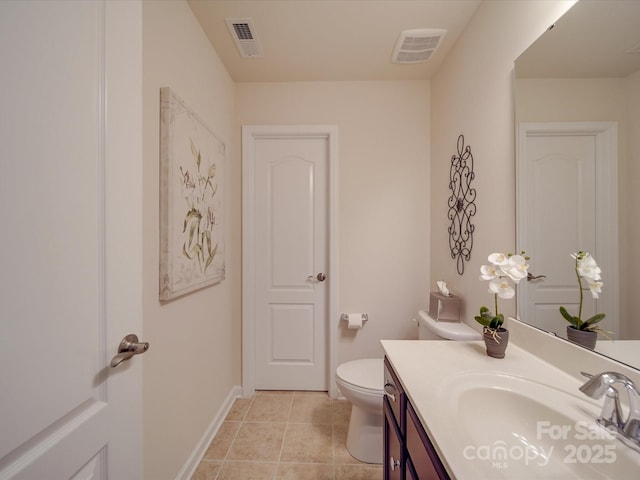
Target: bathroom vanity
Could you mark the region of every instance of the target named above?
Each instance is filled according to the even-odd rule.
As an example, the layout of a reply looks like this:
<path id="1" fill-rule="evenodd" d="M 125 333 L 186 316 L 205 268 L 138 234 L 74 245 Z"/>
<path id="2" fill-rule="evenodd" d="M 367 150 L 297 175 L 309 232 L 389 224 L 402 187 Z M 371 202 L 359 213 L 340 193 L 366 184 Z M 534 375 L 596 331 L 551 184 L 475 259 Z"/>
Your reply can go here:
<path id="1" fill-rule="evenodd" d="M 385 356 L 384 373 L 384 381 L 385 397 L 383 401 L 384 421 L 384 480 L 450 479 L 448 475 L 410 402 L 388 359 Z"/>
<path id="2" fill-rule="evenodd" d="M 640 470 L 640 450 L 627 446 L 597 423 L 602 411 L 603 399 L 591 399 L 578 389 L 587 379 L 581 376 L 580 370 L 595 374 L 607 371 L 621 372 L 640 386 L 640 371 L 593 353 L 518 322 L 510 325 L 511 341 L 504 360 L 487 357 L 483 342 L 416 341 L 382 340 L 385 353 L 384 444 L 384 480 L 474 479 L 601 478 L 635 478 Z M 625 403 L 624 390 L 620 389 L 620 399 Z"/>

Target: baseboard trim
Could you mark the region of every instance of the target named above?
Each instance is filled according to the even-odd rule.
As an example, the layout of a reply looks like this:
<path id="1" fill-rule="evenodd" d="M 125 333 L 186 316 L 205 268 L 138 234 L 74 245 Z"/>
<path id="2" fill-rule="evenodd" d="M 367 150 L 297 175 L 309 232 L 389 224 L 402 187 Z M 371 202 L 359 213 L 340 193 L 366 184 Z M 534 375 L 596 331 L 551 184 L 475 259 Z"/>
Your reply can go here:
<path id="1" fill-rule="evenodd" d="M 231 390 L 214 418 L 205 432 L 203 436 L 194 449 L 186 462 L 176 477 L 176 480 L 187 480 L 191 479 L 211 442 L 215 436 L 234 403 L 237 398 L 241 397 L 242 390 L 240 386 L 234 386 Z"/>

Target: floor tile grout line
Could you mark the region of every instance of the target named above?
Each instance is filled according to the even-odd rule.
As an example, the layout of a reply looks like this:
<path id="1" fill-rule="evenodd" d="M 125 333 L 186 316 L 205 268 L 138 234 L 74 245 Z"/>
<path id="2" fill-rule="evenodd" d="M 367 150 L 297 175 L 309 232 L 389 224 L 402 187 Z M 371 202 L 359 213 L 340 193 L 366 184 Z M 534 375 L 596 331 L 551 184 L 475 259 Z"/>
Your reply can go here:
<path id="1" fill-rule="evenodd" d="M 227 461 L 229 455 L 234 445 L 238 435 L 242 427 L 245 422 L 245 419 L 253 403 L 255 396 L 255 394 L 250 400 L 249 404 L 243 414 L 240 421 L 240 425 L 236 431 L 228 447 L 224 457 L 221 462 L 220 467 L 217 472 L 215 480 L 217 480 L 223 470 L 223 466 Z"/>
<path id="2" fill-rule="evenodd" d="M 287 417 L 287 422 L 285 422 L 285 427 L 280 447 L 280 451 L 278 455 L 278 466 L 276 469 L 276 476 L 280 468 L 280 464 L 282 461 L 282 455 L 284 450 L 285 442 L 289 428 L 289 419 L 290 417 L 293 404 L 293 399 L 292 399 L 289 407 L 289 411 Z"/>
<path id="3" fill-rule="evenodd" d="M 286 471 L 284 465 L 325 465 L 327 477 L 336 480 L 338 475 L 338 469 L 345 467 L 350 470 L 353 466 L 367 467 L 355 459 L 348 461 L 337 462 L 338 428 L 338 420 L 344 417 L 344 407 L 335 399 L 330 398 L 328 405 L 330 411 L 331 427 L 327 429 L 328 422 L 319 422 L 312 420 L 308 422 L 302 421 L 291 421 L 296 398 L 308 397 L 306 398 L 321 397 L 320 395 L 298 395 L 296 391 L 289 394 L 290 399 L 286 422 L 255 421 L 246 419 L 257 395 L 251 398 L 249 404 L 244 410 L 239 422 L 235 420 L 223 420 L 240 424 L 236 431 L 222 460 L 214 459 L 205 459 L 208 461 L 217 463 L 219 467 L 215 476 L 216 480 L 223 479 L 224 465 L 239 464 L 266 464 L 273 465 L 275 469 L 272 479 L 275 480 Z M 228 458 L 242 428 L 246 423 L 258 423 L 271 425 L 284 424 L 284 431 L 277 461 L 263 460 L 239 459 L 235 460 Z M 329 430 L 331 435 L 331 455 L 327 462 L 301 461 L 282 461 L 287 433 L 292 425 L 305 425 L 322 426 L 325 431 Z M 308 412 L 313 419 L 315 411 L 312 407 Z M 307 417 L 297 416 L 298 419 Z M 341 426 L 345 422 L 339 422 Z M 327 404 L 320 407 L 325 408 Z"/>
<path id="4" fill-rule="evenodd" d="M 335 419 L 335 403 L 334 399 L 331 399 L 331 426 L 332 448 L 332 455 L 333 475 L 335 478 L 335 468 L 336 446 L 336 442 Z"/>

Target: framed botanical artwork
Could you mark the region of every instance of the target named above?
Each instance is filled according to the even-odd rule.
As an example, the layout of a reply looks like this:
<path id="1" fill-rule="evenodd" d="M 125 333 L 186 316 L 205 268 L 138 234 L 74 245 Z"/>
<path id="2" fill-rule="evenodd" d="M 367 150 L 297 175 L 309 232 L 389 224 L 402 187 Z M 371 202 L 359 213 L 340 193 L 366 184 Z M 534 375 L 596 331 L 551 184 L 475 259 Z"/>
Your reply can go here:
<path id="1" fill-rule="evenodd" d="M 185 294 L 222 281 L 225 277 L 224 231 L 223 214 L 223 190 L 225 146 L 193 111 L 168 87 L 160 88 L 160 223 L 159 300 L 170 300 Z"/>

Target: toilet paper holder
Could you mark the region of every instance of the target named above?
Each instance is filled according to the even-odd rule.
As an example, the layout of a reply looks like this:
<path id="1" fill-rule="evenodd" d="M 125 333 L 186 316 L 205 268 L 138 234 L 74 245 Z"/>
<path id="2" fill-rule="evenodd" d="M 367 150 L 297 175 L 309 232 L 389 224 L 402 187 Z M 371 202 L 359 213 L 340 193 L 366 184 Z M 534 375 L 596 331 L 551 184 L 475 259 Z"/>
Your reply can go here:
<path id="1" fill-rule="evenodd" d="M 349 319 L 349 315 L 345 313 L 343 313 L 340 318 L 342 322 L 343 321 L 348 321 Z M 365 323 L 368 321 L 368 315 L 367 313 L 363 313 L 361 314 L 362 318 L 362 322 Z"/>

